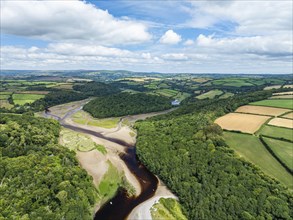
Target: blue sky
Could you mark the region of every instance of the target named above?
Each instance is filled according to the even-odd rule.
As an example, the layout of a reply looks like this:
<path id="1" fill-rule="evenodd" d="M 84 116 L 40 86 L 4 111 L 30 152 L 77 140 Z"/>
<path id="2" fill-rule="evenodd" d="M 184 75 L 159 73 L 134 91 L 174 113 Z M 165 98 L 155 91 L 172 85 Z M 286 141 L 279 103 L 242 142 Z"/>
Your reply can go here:
<path id="1" fill-rule="evenodd" d="M 66 1 L 1 1 L 1 69 L 120 69 L 124 69 L 136 71 L 182 72 L 205 73 L 292 73 L 292 1 L 235 1 L 231 0 L 221 1 L 127 1 L 80 1 L 76 0 Z"/>

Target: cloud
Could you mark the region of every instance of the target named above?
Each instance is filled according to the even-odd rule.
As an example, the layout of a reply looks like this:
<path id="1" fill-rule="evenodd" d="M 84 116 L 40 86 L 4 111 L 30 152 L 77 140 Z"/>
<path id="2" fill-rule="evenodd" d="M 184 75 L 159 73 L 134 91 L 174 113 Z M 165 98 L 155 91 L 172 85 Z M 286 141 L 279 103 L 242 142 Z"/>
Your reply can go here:
<path id="1" fill-rule="evenodd" d="M 172 30 L 167 30 L 169 31 L 166 31 L 164 35 L 160 38 L 160 42 L 163 44 L 176 44 L 180 42 L 182 40 L 180 35 L 179 35 Z"/>
<path id="2" fill-rule="evenodd" d="M 162 55 L 162 58 L 168 60 L 179 61 L 183 61 L 188 59 L 188 58 L 185 54 L 181 53 L 170 53 Z"/>
<path id="3" fill-rule="evenodd" d="M 72 0 L 70 2 L 64 1 L 1 1 L 1 29 L 2 33 L 20 36 L 31 37 L 39 39 L 54 41 L 86 41 L 97 42 L 104 45 L 142 43 L 150 40 L 151 36 L 146 25 L 142 23 L 128 19 L 119 19 L 114 17 L 107 11 L 102 10 L 91 4 L 84 1 Z"/>
<path id="4" fill-rule="evenodd" d="M 208 49 L 205 51 L 209 53 L 211 52 L 216 53 L 237 54 L 241 55 L 242 54 L 251 54 L 263 56 L 274 56 L 278 57 L 287 56 L 292 56 L 293 54 L 292 42 L 290 36 L 282 35 L 284 36 L 260 36 L 246 37 L 216 38 L 212 36 L 207 36 L 200 34 L 196 41 L 197 46 L 202 49 Z"/>
<path id="5" fill-rule="evenodd" d="M 194 40 L 189 39 L 185 41 L 184 44 L 184 45 L 189 46 L 194 44 L 195 43 Z"/>

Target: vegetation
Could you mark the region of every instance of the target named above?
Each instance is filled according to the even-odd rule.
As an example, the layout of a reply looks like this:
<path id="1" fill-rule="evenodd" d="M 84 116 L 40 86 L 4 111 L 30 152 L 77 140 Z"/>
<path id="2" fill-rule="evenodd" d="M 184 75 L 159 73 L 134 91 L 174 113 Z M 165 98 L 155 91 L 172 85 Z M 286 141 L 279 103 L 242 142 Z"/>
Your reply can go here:
<path id="1" fill-rule="evenodd" d="M 259 167 L 266 174 L 275 178 L 284 184 L 293 189 L 293 178 L 291 174 L 287 172 L 284 168 L 274 157 L 265 147 L 259 139 L 258 137 L 250 135 L 238 133 L 229 132 L 225 132 L 224 137 L 229 147 L 233 149 L 242 157 Z"/>
<path id="2" fill-rule="evenodd" d="M 103 96 L 118 93 L 120 90 L 116 87 L 112 85 L 99 82 L 90 82 L 85 84 L 79 85 L 74 85 L 73 88 L 74 90 L 79 91 L 89 96 Z"/>
<path id="3" fill-rule="evenodd" d="M 101 153 L 106 154 L 107 152 L 104 146 L 96 144 L 90 137 L 84 134 L 79 133 L 68 129 L 62 128 L 61 132 L 60 133 L 60 138 L 62 145 L 66 147 L 71 150 L 76 151 L 80 151 L 84 152 L 89 151 L 96 149 L 101 152 Z"/>
<path id="4" fill-rule="evenodd" d="M 275 139 L 269 138 L 263 138 L 264 141 L 273 153 L 281 162 L 285 167 L 293 172 L 293 143 L 291 142 L 287 142 Z"/>
<path id="5" fill-rule="evenodd" d="M 151 211 L 152 220 L 153 219 L 159 219 L 178 220 L 187 220 L 187 219 L 183 214 L 180 206 L 176 199 L 172 198 L 160 198 L 158 202 L 152 206 Z"/>
<path id="6" fill-rule="evenodd" d="M 292 142 L 293 142 L 293 133 L 292 129 L 278 127 L 274 126 L 264 125 L 258 133 L 259 134 L 270 137 L 281 139 L 288 140 Z"/>
<path id="7" fill-rule="evenodd" d="M 293 100 L 291 99 L 282 100 L 276 99 L 268 99 L 270 100 L 265 100 L 249 103 L 252 105 L 262 106 L 277 107 L 282 108 L 293 109 Z"/>
<path id="8" fill-rule="evenodd" d="M 46 97 L 44 96 L 46 95 L 34 94 L 13 94 L 12 96 L 14 104 L 23 105 L 27 103 L 32 103 L 39 99 Z"/>
<path id="9" fill-rule="evenodd" d="M 93 100 L 86 104 L 83 109 L 88 112 L 94 117 L 98 118 L 115 117 L 127 115 L 131 115 L 135 114 L 152 112 L 164 110 L 171 108 L 171 103 L 169 99 L 162 97 L 153 95 L 149 95 L 142 93 L 134 94 L 122 93 L 112 95 L 100 97 Z"/>
<path id="10" fill-rule="evenodd" d="M 95 126 L 109 129 L 111 128 L 115 128 L 118 124 L 120 119 L 118 118 L 97 119 L 96 119 L 91 116 L 91 115 L 86 112 L 82 111 L 79 111 L 72 115 L 72 120 L 76 123 L 86 125 Z"/>
<path id="11" fill-rule="evenodd" d="M 217 96 L 219 96 L 224 93 L 220 90 L 212 90 L 208 92 L 207 92 L 196 97 L 198 99 L 212 99 L 216 97 Z"/>
<path id="12" fill-rule="evenodd" d="M 0 117 L 0 177 L 1 181 L 0 194 L 0 207 L 1 205 L 0 219 L 92 219 L 92 209 L 97 199 L 98 193 L 93 185 L 92 180 L 83 169 L 80 168 L 73 152 L 57 144 L 60 127 L 56 121 L 32 117 L 27 114 L 21 115 L 1 114 Z"/>
<path id="13" fill-rule="evenodd" d="M 153 173 L 157 174 L 178 197 L 188 219 L 252 219 L 256 218 L 289 219 L 293 217 L 291 210 L 293 200 L 292 192 L 281 184 L 264 174 L 252 164 L 235 156 L 234 151 L 226 145 L 222 135 L 222 131 L 217 125 L 213 124 L 215 118 L 235 109 L 240 106 L 266 97 L 271 94 L 265 91 L 232 97 L 228 100 L 219 100 L 215 101 L 207 100 L 194 103 L 188 103 L 177 110 L 167 115 L 157 117 L 136 123 L 136 127 L 138 131 L 137 148 L 137 154 L 139 158 Z"/>

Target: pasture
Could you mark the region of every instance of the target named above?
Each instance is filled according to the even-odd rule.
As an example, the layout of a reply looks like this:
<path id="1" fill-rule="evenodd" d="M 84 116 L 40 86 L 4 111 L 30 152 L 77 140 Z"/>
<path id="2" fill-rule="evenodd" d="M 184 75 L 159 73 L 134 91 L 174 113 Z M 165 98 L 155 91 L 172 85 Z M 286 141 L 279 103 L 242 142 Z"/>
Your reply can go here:
<path id="1" fill-rule="evenodd" d="M 261 106 L 275 107 L 282 108 L 293 109 L 293 100 L 288 99 L 284 100 L 276 99 L 267 99 L 269 100 L 264 100 L 250 103 L 250 105 Z"/>
<path id="2" fill-rule="evenodd" d="M 270 120 L 268 124 L 271 125 L 275 126 L 288 128 L 293 129 L 293 121 L 292 119 L 278 118 L 272 118 L 274 119 Z"/>
<path id="3" fill-rule="evenodd" d="M 226 92 L 218 98 L 223 99 L 225 99 L 233 96 L 235 94 L 228 92 Z"/>
<path id="4" fill-rule="evenodd" d="M 261 115 L 278 116 L 290 111 L 291 110 L 278 108 L 271 107 L 259 106 L 246 105 L 238 108 L 235 112 L 244 113 L 254 114 Z"/>
<path id="5" fill-rule="evenodd" d="M 276 127 L 274 126 L 264 125 L 258 132 L 258 134 L 267 136 L 275 138 L 279 138 L 288 140 L 293 142 L 293 131 L 292 129 Z"/>
<path id="6" fill-rule="evenodd" d="M 100 119 L 96 119 L 86 112 L 81 110 L 72 115 L 72 121 L 79 124 L 86 125 L 94 126 L 99 127 L 110 129 L 110 128 L 114 128 L 117 126 L 120 119 L 121 118 L 114 118 Z"/>
<path id="7" fill-rule="evenodd" d="M 45 98 L 45 95 L 35 94 L 13 94 L 12 97 L 14 104 L 23 105 L 27 103 L 32 103 L 39 99 L 43 98 L 44 96 Z"/>
<path id="8" fill-rule="evenodd" d="M 14 106 L 11 104 L 10 104 L 8 100 L 0 99 L 0 108 L 3 108 L 10 109 Z"/>
<path id="9" fill-rule="evenodd" d="M 293 170 L 293 143 L 283 141 L 269 138 L 263 138 L 263 139 L 267 145 L 273 152 L 277 158 L 283 162 L 290 170 Z"/>
<path id="10" fill-rule="evenodd" d="M 249 86 L 253 86 L 253 84 L 249 82 L 245 81 L 248 79 L 246 78 L 229 78 L 225 79 L 221 79 L 211 81 L 212 85 L 216 85 L 232 87 L 236 87 Z"/>
<path id="11" fill-rule="evenodd" d="M 247 114 L 235 113 L 229 113 L 215 120 L 215 123 L 219 125 L 222 129 L 226 130 L 235 131 L 240 131 L 240 132 L 252 134 L 256 132 L 270 117 L 266 116 L 256 115 Z"/>
<path id="12" fill-rule="evenodd" d="M 159 89 L 161 90 L 156 90 L 155 93 L 168 97 L 172 97 L 177 95 L 179 92 L 177 90 L 165 89 Z"/>
<path id="13" fill-rule="evenodd" d="M 198 99 L 212 99 L 216 97 L 214 96 L 218 96 L 224 93 L 222 92 L 224 91 L 218 90 L 211 90 L 211 91 L 204 93 L 198 96 L 195 97 Z"/>
<path id="14" fill-rule="evenodd" d="M 278 180 L 287 186 L 292 189 L 293 187 L 293 177 L 270 153 L 256 136 L 231 132 L 224 132 L 224 137 L 228 146 L 235 150 L 236 153 L 241 157 L 254 164 L 260 168 L 263 172 L 272 177 Z"/>

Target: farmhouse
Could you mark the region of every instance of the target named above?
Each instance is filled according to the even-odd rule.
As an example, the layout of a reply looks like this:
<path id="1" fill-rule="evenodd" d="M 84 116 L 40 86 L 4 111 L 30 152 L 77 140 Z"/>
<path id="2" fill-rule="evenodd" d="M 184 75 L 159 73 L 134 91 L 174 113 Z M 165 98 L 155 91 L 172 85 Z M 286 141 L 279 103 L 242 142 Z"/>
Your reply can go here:
<path id="1" fill-rule="evenodd" d="M 176 106 L 180 105 L 180 101 L 176 99 L 177 100 L 175 100 L 170 103 L 174 106 Z"/>

